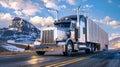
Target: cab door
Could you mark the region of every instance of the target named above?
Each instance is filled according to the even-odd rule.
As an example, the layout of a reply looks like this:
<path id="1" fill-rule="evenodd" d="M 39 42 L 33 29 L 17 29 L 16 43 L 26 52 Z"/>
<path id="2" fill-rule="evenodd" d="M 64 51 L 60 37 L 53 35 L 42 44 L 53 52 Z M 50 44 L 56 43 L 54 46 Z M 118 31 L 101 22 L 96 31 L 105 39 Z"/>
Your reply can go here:
<path id="1" fill-rule="evenodd" d="M 79 42 L 85 43 L 86 41 L 86 36 L 85 38 L 86 34 L 86 24 L 85 26 L 86 21 L 85 17 L 81 17 L 80 20 L 80 35 Z"/>
<path id="2" fill-rule="evenodd" d="M 70 34 L 71 32 L 71 38 L 74 42 L 75 40 L 75 22 L 71 22 L 70 31 L 71 29 Z"/>
<path id="3" fill-rule="evenodd" d="M 71 37 L 73 41 L 74 39 L 74 42 L 77 42 L 80 38 L 80 28 L 78 27 L 77 29 L 76 24 L 78 22 L 75 21 L 73 22 L 71 22 Z"/>

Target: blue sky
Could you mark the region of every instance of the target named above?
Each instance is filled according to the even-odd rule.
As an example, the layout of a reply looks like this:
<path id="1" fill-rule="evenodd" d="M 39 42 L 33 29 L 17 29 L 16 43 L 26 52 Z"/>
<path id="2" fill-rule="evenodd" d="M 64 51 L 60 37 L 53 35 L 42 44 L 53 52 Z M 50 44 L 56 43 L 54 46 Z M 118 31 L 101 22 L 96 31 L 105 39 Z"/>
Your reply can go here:
<path id="1" fill-rule="evenodd" d="M 11 21 L 15 16 L 22 17 L 22 18 L 27 20 L 34 24 L 35 26 L 40 27 L 40 25 L 52 24 L 54 22 L 55 16 L 55 10 L 58 10 L 58 17 L 60 18 L 64 16 L 76 14 L 76 13 L 75 9 L 79 6 L 81 6 L 81 14 L 84 14 L 91 18 L 95 22 L 102 28 L 107 32 L 109 33 L 109 35 L 110 39 L 118 37 L 120 37 L 120 1 L 118 0 L 0 0 L 0 28 L 3 27 L 8 27 Z"/>

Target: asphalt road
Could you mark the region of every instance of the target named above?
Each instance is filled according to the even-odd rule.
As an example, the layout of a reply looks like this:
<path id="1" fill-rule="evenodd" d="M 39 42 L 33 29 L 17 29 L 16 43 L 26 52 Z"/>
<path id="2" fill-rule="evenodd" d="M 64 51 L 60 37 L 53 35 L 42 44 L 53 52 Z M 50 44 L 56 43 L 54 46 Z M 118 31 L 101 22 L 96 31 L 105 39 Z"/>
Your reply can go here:
<path id="1" fill-rule="evenodd" d="M 120 67 L 120 50 L 108 50 L 110 51 L 101 52 L 97 52 L 93 54 L 86 54 L 82 52 L 76 53 L 71 56 L 67 57 L 68 56 L 64 56 L 60 54 L 47 54 L 43 56 L 40 56 L 36 54 L 20 55 L 16 55 L 4 56 L 0 56 L 0 67 L 60 67 L 58 66 L 67 67 Z"/>

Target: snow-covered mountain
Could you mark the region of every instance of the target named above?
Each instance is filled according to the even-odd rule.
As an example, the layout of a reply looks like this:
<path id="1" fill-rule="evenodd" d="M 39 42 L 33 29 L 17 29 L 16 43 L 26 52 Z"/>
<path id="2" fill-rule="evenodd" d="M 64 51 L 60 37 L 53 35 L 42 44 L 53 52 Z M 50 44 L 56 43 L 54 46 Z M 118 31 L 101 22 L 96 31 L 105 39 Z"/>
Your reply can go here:
<path id="1" fill-rule="evenodd" d="M 110 49 L 120 49 L 120 42 L 116 43 L 114 45 L 110 45 L 109 48 Z"/>
<path id="2" fill-rule="evenodd" d="M 109 41 L 109 44 L 112 45 L 113 45 L 120 42 L 120 37 L 116 37 L 118 38 L 115 38 Z"/>
<path id="3" fill-rule="evenodd" d="M 12 22 L 9 26 L 9 30 L 11 30 L 15 31 L 19 34 L 23 34 L 30 35 L 36 37 L 38 37 L 40 32 L 39 28 L 38 30 L 37 28 L 38 27 L 36 27 L 31 23 L 21 18 L 17 17 L 15 17 L 12 21 Z"/>
<path id="4" fill-rule="evenodd" d="M 112 49 L 120 49 L 120 37 L 116 37 L 118 38 L 115 38 L 109 41 L 109 48 Z"/>
<path id="5" fill-rule="evenodd" d="M 0 40 L 15 40 L 17 42 L 25 42 L 23 43 L 27 42 L 25 43 L 30 43 L 34 41 L 35 39 L 40 37 L 40 30 L 31 23 L 21 18 L 17 17 L 16 17 L 12 20 L 11 24 L 10 24 L 8 29 L 3 32 L 2 33 L 0 37 Z"/>

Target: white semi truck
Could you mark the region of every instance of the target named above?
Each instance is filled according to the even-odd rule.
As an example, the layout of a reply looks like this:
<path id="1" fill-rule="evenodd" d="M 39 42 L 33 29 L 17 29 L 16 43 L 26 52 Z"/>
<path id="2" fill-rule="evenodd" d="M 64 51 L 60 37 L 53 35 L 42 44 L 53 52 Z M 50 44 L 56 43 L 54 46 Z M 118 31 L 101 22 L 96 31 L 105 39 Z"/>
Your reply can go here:
<path id="1" fill-rule="evenodd" d="M 36 40 L 41 43 L 35 45 L 36 53 L 40 55 L 43 55 L 45 52 L 50 51 L 62 51 L 64 55 L 67 55 L 68 56 L 72 54 L 72 52 L 76 51 L 85 50 L 85 53 L 95 53 L 93 52 L 98 51 L 106 49 L 108 45 L 108 34 L 97 25 L 97 24 L 87 17 L 83 15 L 70 15 L 72 16 L 67 16 L 60 19 L 54 23 L 54 27 L 45 27 L 41 28 L 41 34 L 40 39 Z"/>

